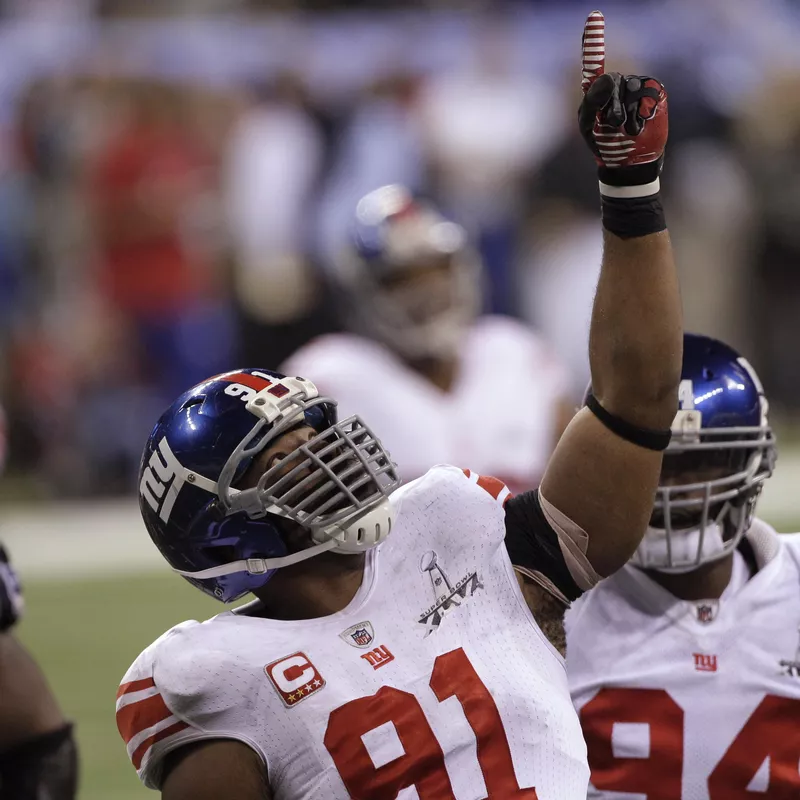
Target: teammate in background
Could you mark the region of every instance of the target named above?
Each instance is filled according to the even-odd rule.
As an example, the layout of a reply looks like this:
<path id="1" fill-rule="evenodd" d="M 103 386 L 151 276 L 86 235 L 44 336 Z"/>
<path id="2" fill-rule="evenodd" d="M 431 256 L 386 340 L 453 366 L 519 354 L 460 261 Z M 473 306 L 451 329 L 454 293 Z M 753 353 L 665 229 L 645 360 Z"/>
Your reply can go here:
<path id="1" fill-rule="evenodd" d="M 149 534 L 173 568 L 206 593 L 228 602 L 252 592 L 258 600 L 203 623 L 183 622 L 146 649 L 124 677 L 117 699 L 117 723 L 139 777 L 167 800 L 261 800 L 265 798 L 386 800 L 413 786 L 421 800 L 585 800 L 588 777 L 584 745 L 557 645 L 566 603 L 624 564 L 638 545 L 647 524 L 676 405 L 682 340 L 678 286 L 658 193 L 658 178 L 667 132 L 666 92 L 655 79 L 602 73 L 603 16 L 595 11 L 586 22 L 583 63 L 588 89 L 581 108 L 581 127 L 599 160 L 606 243 L 591 331 L 591 361 L 595 398 L 571 421 L 550 459 L 540 487 L 512 498 L 499 480 L 443 465 L 402 487 L 389 455 L 359 416 L 338 421 L 334 401 L 320 396 L 312 382 L 252 368 L 223 374 L 187 391 L 165 412 L 150 435 L 141 466 L 140 505 Z M 527 399 L 523 394 L 481 411 L 473 425 L 496 414 L 525 415 Z"/>
<path id="2" fill-rule="evenodd" d="M 13 634 L 12 630 L 22 612 L 23 602 L 19 583 L 4 549 L 0 545 L 0 798 L 11 800 L 75 800 L 77 788 L 77 753 L 71 724 L 67 723 L 38 665 Z M 0 408 L 0 472 L 3 466 L 4 438 L 3 412 Z"/>
<path id="3" fill-rule="evenodd" d="M 405 480 L 419 477 L 437 463 L 469 463 L 475 470 L 502 478 L 516 492 L 539 482 L 553 448 L 577 405 L 567 399 L 569 377 L 541 337 L 519 321 L 496 315 L 479 317 L 482 293 L 482 266 L 463 229 L 400 185 L 389 185 L 367 194 L 357 206 L 349 247 L 332 269 L 332 278 L 342 302 L 342 318 L 351 332 L 325 335 L 302 347 L 280 369 L 288 375 L 311 375 L 321 391 L 336 398 L 343 415 L 358 411 L 374 424 Z M 514 397 L 526 397 L 526 414 L 493 414 L 480 426 L 472 423 L 489 408 L 501 409 Z"/>
<path id="4" fill-rule="evenodd" d="M 580 713 L 592 773 L 590 799 L 645 796 L 650 800 L 730 800 L 747 797 L 800 798 L 800 535 L 782 536 L 753 514 L 764 482 L 771 475 L 776 455 L 763 389 L 752 367 L 730 347 L 713 339 L 686 334 L 680 401 L 649 527 L 630 564 L 581 598 L 567 614 L 568 675 L 574 702 Z"/>

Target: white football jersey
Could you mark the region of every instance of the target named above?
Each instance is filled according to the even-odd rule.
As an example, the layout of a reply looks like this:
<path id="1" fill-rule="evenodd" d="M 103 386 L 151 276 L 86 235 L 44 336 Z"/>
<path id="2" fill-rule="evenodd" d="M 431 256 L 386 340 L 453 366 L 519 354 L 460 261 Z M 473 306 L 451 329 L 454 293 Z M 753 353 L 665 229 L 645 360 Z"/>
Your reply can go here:
<path id="1" fill-rule="evenodd" d="M 760 569 L 749 579 L 744 560 L 738 552 L 740 575 L 718 601 L 681 601 L 630 564 L 578 600 L 567 614 L 567 656 L 570 687 L 584 731 L 592 773 L 589 799 L 600 800 L 731 800 L 760 797 L 786 800 L 800 796 L 800 534 L 779 535 L 763 521 L 756 520 L 747 535 Z"/>
<path id="2" fill-rule="evenodd" d="M 585 800 L 588 777 L 585 748 L 569 692 L 563 660 L 543 635 L 526 606 L 504 545 L 505 528 L 502 504 L 509 492 L 499 481 L 442 465 L 393 494 L 394 522 L 390 538 L 367 554 L 363 583 L 351 603 L 340 612 L 316 620 L 280 621 L 225 612 L 203 623 L 185 622 L 169 631 L 141 654 L 124 678 L 118 694 L 117 721 L 133 763 L 146 786 L 158 787 L 164 755 L 178 746 L 201 739 L 230 738 L 244 742 L 263 758 L 277 800 L 389 800 L 477 800 L 488 796 L 500 800 Z"/>
<path id="3" fill-rule="evenodd" d="M 541 338 L 517 320 L 499 316 L 486 316 L 478 319 L 465 335 L 459 355 L 460 367 L 453 390 L 446 394 L 412 369 L 383 344 L 350 334 L 334 334 L 321 337 L 298 351 L 280 369 L 287 374 L 305 376 L 338 402 L 340 419 L 358 413 L 386 446 L 405 481 L 421 476 L 435 463 L 469 464 L 480 473 L 499 477 L 516 493 L 537 486 L 557 438 L 558 403 L 569 390 L 568 375 Z"/>

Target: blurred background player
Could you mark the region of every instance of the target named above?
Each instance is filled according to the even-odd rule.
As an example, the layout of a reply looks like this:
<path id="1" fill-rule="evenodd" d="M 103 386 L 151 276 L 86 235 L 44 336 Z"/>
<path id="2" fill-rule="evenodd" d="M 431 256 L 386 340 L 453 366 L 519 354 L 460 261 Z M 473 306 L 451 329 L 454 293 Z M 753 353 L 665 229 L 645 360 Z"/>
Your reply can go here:
<path id="1" fill-rule="evenodd" d="M 514 492 L 538 483 L 551 450 L 575 410 L 567 399 L 568 375 L 543 340 L 522 322 L 500 315 L 479 315 L 482 301 L 482 265 L 463 228 L 401 185 L 387 185 L 367 194 L 357 205 L 349 248 L 332 268 L 332 278 L 341 300 L 343 318 L 350 331 L 317 338 L 293 355 L 282 368 L 287 374 L 310 375 L 324 391 L 336 397 L 345 414 L 357 410 L 373 421 L 406 480 L 418 477 L 437 463 L 460 463 L 503 479 Z M 526 397 L 526 414 L 484 414 L 487 409 L 501 409 L 514 397 Z"/>
<path id="2" fill-rule="evenodd" d="M 651 798 L 788 798 L 800 795 L 800 535 L 781 535 L 753 514 L 764 483 L 771 475 L 777 453 L 767 417 L 768 404 L 755 371 L 736 351 L 713 338 L 686 334 L 679 404 L 649 528 L 630 564 L 577 601 L 567 616 L 569 679 L 575 705 L 579 709 L 592 771 L 591 798 L 616 798 L 622 793 Z"/>
<path id="3" fill-rule="evenodd" d="M 4 548 L 0 544 L 0 796 L 5 800 L 75 800 L 77 788 L 77 752 L 71 726 L 64 718 L 39 666 L 11 631 L 22 613 L 23 601 L 19 582 Z M 3 412 L 0 407 L 0 472 L 2 468 L 5 441 Z"/>

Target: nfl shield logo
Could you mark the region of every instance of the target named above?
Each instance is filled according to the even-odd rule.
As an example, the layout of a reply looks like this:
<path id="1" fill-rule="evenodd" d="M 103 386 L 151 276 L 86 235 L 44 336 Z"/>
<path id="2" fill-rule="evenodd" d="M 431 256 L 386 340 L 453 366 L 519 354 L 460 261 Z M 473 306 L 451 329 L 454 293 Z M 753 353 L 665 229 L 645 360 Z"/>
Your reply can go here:
<path id="1" fill-rule="evenodd" d="M 696 607 L 697 613 L 697 618 L 699 622 L 707 624 L 712 622 L 715 619 L 718 608 L 718 604 L 714 603 L 712 604 L 701 604 Z"/>
<path id="2" fill-rule="evenodd" d="M 373 636 L 368 632 L 366 628 L 359 628 L 350 635 L 357 646 L 365 646 L 372 642 Z"/>
<path id="3" fill-rule="evenodd" d="M 372 625 L 369 621 L 364 621 L 356 624 L 343 631 L 340 636 L 343 640 L 352 646 L 360 648 L 366 648 L 374 641 L 374 633 Z"/>

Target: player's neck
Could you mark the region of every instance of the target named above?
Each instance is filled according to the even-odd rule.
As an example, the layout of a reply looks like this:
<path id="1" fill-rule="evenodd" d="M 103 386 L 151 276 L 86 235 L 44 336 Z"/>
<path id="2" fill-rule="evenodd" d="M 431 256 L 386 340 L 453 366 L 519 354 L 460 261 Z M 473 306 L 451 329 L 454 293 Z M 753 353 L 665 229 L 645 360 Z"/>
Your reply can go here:
<path id="1" fill-rule="evenodd" d="M 331 615 L 344 609 L 353 600 L 361 585 L 364 575 L 365 555 L 340 555 L 324 553 L 309 560 L 278 570 L 266 585 L 254 593 L 265 606 L 264 615 L 274 619 L 289 620 L 312 619 Z"/>
<path id="2" fill-rule="evenodd" d="M 724 558 L 704 565 L 690 573 L 674 574 L 669 574 L 652 570 L 646 570 L 649 577 L 679 599 L 689 601 L 719 599 L 731 580 L 733 565 L 733 554 Z"/>
<path id="3" fill-rule="evenodd" d="M 457 358 L 453 357 L 445 358 L 431 358 L 412 360 L 408 362 L 411 369 L 420 374 L 433 384 L 444 393 L 448 393 L 452 390 L 458 375 L 459 363 Z"/>

